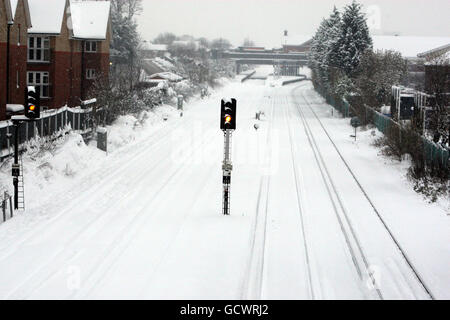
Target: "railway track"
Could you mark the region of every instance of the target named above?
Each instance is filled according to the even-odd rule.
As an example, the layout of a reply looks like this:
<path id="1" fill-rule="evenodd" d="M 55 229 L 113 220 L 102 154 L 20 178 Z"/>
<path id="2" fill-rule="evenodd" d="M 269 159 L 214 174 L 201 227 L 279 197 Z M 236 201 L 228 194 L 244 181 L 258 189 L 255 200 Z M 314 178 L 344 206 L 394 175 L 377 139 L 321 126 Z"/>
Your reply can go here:
<path id="1" fill-rule="evenodd" d="M 414 266 L 405 251 L 401 246 L 399 242 L 385 221 L 374 203 L 370 198 L 367 192 L 358 179 L 333 140 L 320 119 L 302 92 L 301 96 L 306 105 L 311 112 L 311 113 L 318 122 L 321 128 L 326 135 L 333 147 L 336 151 L 343 163 L 355 182 L 372 209 L 376 216 L 379 220 L 398 250 L 401 254 L 404 260 L 414 275 L 415 277 L 429 297 L 434 300 L 435 298 L 433 294 L 426 284 L 418 271 Z M 346 220 L 348 221 L 351 228 L 351 232 L 357 244 L 360 251 L 364 258 L 364 263 L 367 271 L 368 269 L 368 260 L 362 249 L 362 247 L 351 224 L 348 214 L 344 211 Z M 311 134 L 312 134 L 311 130 L 301 108 L 296 104 L 297 109 Z M 380 298 L 383 298 L 381 293 L 377 288 Z M 370 271 L 368 275 L 371 275 Z"/>
<path id="2" fill-rule="evenodd" d="M 376 282 L 370 269 L 370 264 L 358 238 L 341 197 L 332 178 L 321 151 L 308 122 L 301 108 L 294 102 L 295 107 L 300 119 L 307 137 L 308 143 L 313 153 L 315 161 L 319 170 L 321 178 L 326 188 L 328 196 L 331 202 L 333 209 L 352 259 L 353 264 L 358 275 L 362 282 L 367 274 L 375 285 Z M 383 295 L 378 287 L 375 287 L 376 295 L 378 299 L 383 299 Z"/>
<path id="3" fill-rule="evenodd" d="M 300 225 L 302 236 L 303 242 L 303 246 L 305 253 L 305 259 L 307 270 L 307 274 L 306 276 L 308 284 L 309 294 L 311 299 L 316 299 L 316 294 L 313 286 L 310 253 L 309 244 L 305 226 L 306 224 L 306 220 L 304 216 L 305 212 L 301 197 L 301 189 L 299 179 L 299 174 L 294 149 L 294 141 L 292 137 L 292 130 L 288 115 L 286 108 L 284 108 L 285 115 L 284 119 L 287 126 L 290 144 L 291 157 L 295 183 L 296 191 L 297 202 L 299 217 Z"/>
<path id="4" fill-rule="evenodd" d="M 246 268 L 242 282 L 241 295 L 240 299 L 261 299 L 264 277 L 264 271 L 266 247 L 267 222 L 270 186 L 270 175 L 262 175 L 260 179 L 259 188 L 257 199 L 255 217 L 253 220 L 252 231 L 251 233 L 249 254 Z M 274 100 L 272 96 L 270 103 L 271 105 L 271 111 L 269 117 L 270 121 L 266 141 L 266 146 L 270 146 L 265 156 L 269 159 L 268 165 L 270 170 L 272 154 L 271 144 L 274 116 Z"/>
<path id="5" fill-rule="evenodd" d="M 85 223 L 84 226 L 66 240 L 64 242 L 47 263 L 39 267 L 18 285 L 7 294 L 7 297 L 12 297 L 19 292 L 39 273 L 45 272 L 45 276 L 25 294 L 26 297 L 30 296 L 61 271 L 61 267 L 63 266 L 74 257 L 70 257 L 71 248 L 78 244 L 77 239 L 81 239 L 84 235 L 89 234 L 92 226 L 104 217 L 109 215 L 110 210 L 103 210 L 100 214 L 96 215 Z M 173 179 L 179 175 L 186 166 L 186 164 L 177 167 L 171 172 L 159 188 L 132 218 L 123 229 L 124 230 L 135 227 L 140 218 L 145 211 L 149 204 L 156 200 L 158 196 L 169 184 Z M 101 265 L 124 239 L 125 235 L 130 233 L 124 232 L 117 237 L 108 247 L 103 255 L 94 266 L 85 279 L 88 282 Z M 143 176 L 163 166 L 167 163 L 156 159 L 147 165 L 145 172 L 138 172 L 138 176 Z M 139 184 L 130 189 L 126 192 L 118 197 L 111 206 L 111 209 L 132 193 L 136 193 L 136 188 Z M 212 139 L 202 139 L 201 143 L 191 149 L 191 155 L 208 143 L 211 143 Z M 97 232 L 108 228 L 108 225 L 115 219 L 109 219 Z M 141 159 L 146 161 L 145 152 L 141 151 L 138 155 L 137 160 Z M 133 162 L 122 168 L 118 171 L 123 172 L 137 162 Z M 46 227 L 55 219 L 53 219 L 39 229 Z M 141 183 L 141 188 L 146 188 L 145 183 Z M 111 188 L 116 184 L 109 181 Z M 124 214 L 118 211 L 114 216 Z M 130 243 L 130 239 L 126 239 L 126 245 Z M 159 147 L 163 142 L 155 144 Z M 88 285 L 90 289 L 93 287 Z M 26 242 L 28 238 L 23 241 Z M 71 295 L 74 297 L 75 293 Z"/>

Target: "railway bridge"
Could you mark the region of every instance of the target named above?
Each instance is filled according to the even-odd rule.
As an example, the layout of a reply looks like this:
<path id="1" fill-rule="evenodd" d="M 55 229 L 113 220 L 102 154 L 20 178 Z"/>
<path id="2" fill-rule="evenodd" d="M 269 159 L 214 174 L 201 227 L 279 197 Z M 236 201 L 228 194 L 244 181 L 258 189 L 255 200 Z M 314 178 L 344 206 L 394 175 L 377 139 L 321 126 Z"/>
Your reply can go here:
<path id="1" fill-rule="evenodd" d="M 266 65 L 273 65 L 276 73 L 277 72 L 281 75 L 298 75 L 300 67 L 305 66 L 308 62 L 307 52 L 294 52 L 288 53 L 278 52 L 271 50 L 260 50 L 250 51 L 237 50 L 233 51 L 226 51 L 218 53 L 217 58 L 230 59 L 235 61 L 237 73 L 239 74 L 241 69 L 241 64 Z"/>

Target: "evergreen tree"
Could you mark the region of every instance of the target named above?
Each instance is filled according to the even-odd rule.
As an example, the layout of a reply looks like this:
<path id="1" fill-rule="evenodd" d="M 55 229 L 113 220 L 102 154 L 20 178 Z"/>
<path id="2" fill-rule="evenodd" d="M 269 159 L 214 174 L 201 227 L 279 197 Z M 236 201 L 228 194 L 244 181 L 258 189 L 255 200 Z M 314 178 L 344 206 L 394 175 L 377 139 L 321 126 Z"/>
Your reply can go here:
<path id="1" fill-rule="evenodd" d="M 358 66 L 362 55 L 366 50 L 372 48 L 372 40 L 370 36 L 364 13 L 361 10 L 361 5 L 353 1 L 350 5 L 346 6 L 343 14 L 342 15 L 342 21 L 340 31 L 340 36 L 334 45 L 335 47 L 334 52 L 337 52 L 337 56 L 333 58 L 337 67 L 344 71 L 347 75 L 351 76 L 354 71 Z"/>

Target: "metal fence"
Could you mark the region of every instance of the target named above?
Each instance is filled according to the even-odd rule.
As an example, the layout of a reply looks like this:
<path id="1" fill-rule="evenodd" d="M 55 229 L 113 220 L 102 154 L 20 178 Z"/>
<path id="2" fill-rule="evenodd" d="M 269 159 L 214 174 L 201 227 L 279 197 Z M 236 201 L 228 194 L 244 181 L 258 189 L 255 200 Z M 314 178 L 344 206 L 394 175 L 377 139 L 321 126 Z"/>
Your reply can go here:
<path id="1" fill-rule="evenodd" d="M 12 218 L 14 214 L 13 208 L 12 205 L 12 198 L 5 190 L 2 195 L 1 193 L 0 196 L 1 209 L 0 216 L 0 223 L 2 223 Z"/>
<path id="2" fill-rule="evenodd" d="M 420 139 L 423 146 L 423 156 L 426 164 L 432 167 L 438 167 L 446 170 L 450 170 L 450 150 L 439 145 L 431 141 L 425 137 L 417 134 L 417 138 Z M 373 123 L 381 133 L 386 134 L 393 128 L 401 134 L 402 129 L 400 125 L 392 119 L 365 105 L 364 106 L 365 110 L 364 111 L 365 123 Z M 336 98 L 326 93 L 324 89 L 316 86 L 316 91 L 320 93 L 326 100 L 328 104 L 329 104 L 339 111 L 344 117 L 350 117 L 352 112 L 350 104 L 346 101 L 342 99 Z"/>
<path id="3" fill-rule="evenodd" d="M 93 131 L 95 124 L 102 114 L 102 110 L 95 110 L 92 108 L 80 109 L 82 108 L 70 108 L 66 106 L 61 108 L 48 111 L 41 112 L 41 118 L 35 121 L 25 122 L 20 125 L 19 132 L 19 139 L 20 149 L 25 148 L 24 143 L 38 137 L 56 138 L 71 130 L 78 132 L 82 134 L 86 134 Z M 13 154 L 13 144 L 15 132 L 12 121 L 6 120 L 0 122 L 0 160 Z"/>

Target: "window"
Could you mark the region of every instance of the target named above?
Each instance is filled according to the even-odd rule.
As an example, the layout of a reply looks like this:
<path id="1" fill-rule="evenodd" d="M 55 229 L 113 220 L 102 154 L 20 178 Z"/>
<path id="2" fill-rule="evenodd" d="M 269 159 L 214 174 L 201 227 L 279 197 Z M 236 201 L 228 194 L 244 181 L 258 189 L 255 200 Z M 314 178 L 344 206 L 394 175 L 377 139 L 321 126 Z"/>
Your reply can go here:
<path id="1" fill-rule="evenodd" d="M 40 97 L 43 98 L 48 98 L 49 96 L 49 73 L 47 72 L 37 72 L 33 71 L 31 72 L 27 72 L 27 85 L 31 86 L 35 86 L 39 93 L 40 91 Z"/>
<path id="2" fill-rule="evenodd" d="M 50 42 L 49 37 L 30 36 L 28 39 L 28 61 L 33 62 L 50 62 Z"/>
<path id="3" fill-rule="evenodd" d="M 97 52 L 97 42 L 95 41 L 86 41 L 85 44 L 85 52 Z"/>
<path id="4" fill-rule="evenodd" d="M 95 79 L 96 77 L 96 70 L 94 69 L 86 69 L 86 79 Z"/>

